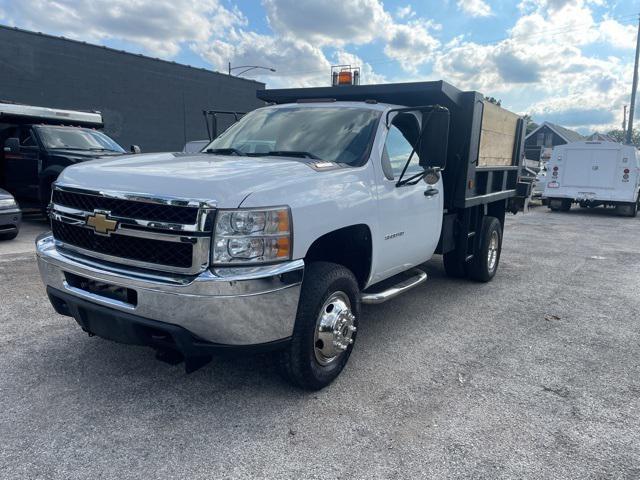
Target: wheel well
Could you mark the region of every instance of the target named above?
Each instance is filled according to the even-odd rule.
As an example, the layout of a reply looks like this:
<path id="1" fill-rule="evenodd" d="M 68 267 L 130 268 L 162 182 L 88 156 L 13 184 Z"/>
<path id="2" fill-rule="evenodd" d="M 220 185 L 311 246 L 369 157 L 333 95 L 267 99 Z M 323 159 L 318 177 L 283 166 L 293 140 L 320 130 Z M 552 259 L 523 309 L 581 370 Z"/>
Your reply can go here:
<path id="1" fill-rule="evenodd" d="M 366 284 L 370 273 L 372 253 L 371 233 L 369 227 L 363 224 L 359 224 L 339 229 L 326 234 L 315 240 L 307 252 L 305 260 L 310 263 L 316 261 L 327 261 L 337 263 L 346 267 L 354 274 L 361 288 Z"/>
<path id="2" fill-rule="evenodd" d="M 40 185 L 39 192 L 41 202 L 45 205 L 49 203 L 51 199 L 47 197 L 51 196 L 51 186 L 53 182 L 57 179 L 61 172 L 62 171 L 51 170 L 47 170 L 41 174 L 40 181 L 39 180 Z"/>
<path id="3" fill-rule="evenodd" d="M 502 229 L 504 230 L 505 217 L 506 209 L 506 201 L 499 201 L 488 204 L 487 209 L 487 215 L 497 218 L 500 223 Z"/>

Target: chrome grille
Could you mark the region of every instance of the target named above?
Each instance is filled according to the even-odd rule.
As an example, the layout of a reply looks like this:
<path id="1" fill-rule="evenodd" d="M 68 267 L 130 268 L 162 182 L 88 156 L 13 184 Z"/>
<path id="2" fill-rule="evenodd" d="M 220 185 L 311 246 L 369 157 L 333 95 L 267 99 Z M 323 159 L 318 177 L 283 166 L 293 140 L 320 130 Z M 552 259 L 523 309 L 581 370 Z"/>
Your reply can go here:
<path id="1" fill-rule="evenodd" d="M 52 200 L 54 204 L 91 212 L 97 209 L 110 211 L 112 216 L 144 220 L 183 224 L 195 224 L 198 216 L 198 207 L 192 207 L 161 204 L 142 201 L 118 199 L 91 194 L 57 190 L 53 190 Z"/>
<path id="2" fill-rule="evenodd" d="M 52 231 L 54 238 L 62 242 L 91 252 L 160 265 L 184 268 L 191 268 L 193 252 L 193 245 L 189 243 L 167 242 L 167 241 L 133 237 L 115 234 L 108 236 L 102 236 L 95 233 L 90 229 L 62 222 L 54 219 L 52 223 Z"/>
<path id="3" fill-rule="evenodd" d="M 50 213 L 53 235 L 58 248 L 71 253 L 75 253 L 114 263 L 118 263 L 134 267 L 175 273 L 196 274 L 208 267 L 215 207 L 213 202 L 183 199 L 117 192 L 97 192 L 55 185 L 53 193 Z M 117 222 L 115 229 L 100 231 L 93 221 L 96 214 L 112 223 Z"/>

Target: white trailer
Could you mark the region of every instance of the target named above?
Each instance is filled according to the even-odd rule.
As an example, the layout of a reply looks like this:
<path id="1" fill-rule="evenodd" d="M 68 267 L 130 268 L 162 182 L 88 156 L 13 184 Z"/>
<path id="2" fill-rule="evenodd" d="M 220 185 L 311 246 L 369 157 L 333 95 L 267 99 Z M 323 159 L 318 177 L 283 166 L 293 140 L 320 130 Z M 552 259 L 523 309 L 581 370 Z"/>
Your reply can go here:
<path id="1" fill-rule="evenodd" d="M 640 187 L 640 155 L 635 147 L 612 142 L 585 141 L 561 145 L 554 148 L 551 158 L 547 165 L 546 185 L 544 189 L 543 198 L 552 211 L 568 211 L 573 203 L 577 203 L 584 208 L 602 206 L 613 206 L 619 214 L 633 217 L 637 216 Z"/>

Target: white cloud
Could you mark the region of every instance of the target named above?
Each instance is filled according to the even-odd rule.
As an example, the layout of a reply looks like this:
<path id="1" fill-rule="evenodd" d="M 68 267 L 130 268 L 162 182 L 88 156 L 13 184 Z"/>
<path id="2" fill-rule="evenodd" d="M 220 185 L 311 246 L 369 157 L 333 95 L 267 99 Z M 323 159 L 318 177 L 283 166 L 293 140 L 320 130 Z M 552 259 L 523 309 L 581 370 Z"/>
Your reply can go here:
<path id="1" fill-rule="evenodd" d="M 398 61 L 407 72 L 414 73 L 418 67 L 433 58 L 433 54 L 440 42 L 430 33 L 438 29 L 439 25 L 425 19 L 413 19 L 405 23 L 395 22 L 379 0 L 327 0 L 320 2 L 316 0 L 264 0 L 268 21 L 271 26 L 279 36 L 307 41 L 315 45 L 341 47 L 350 44 L 361 44 L 379 40 L 385 43 L 384 53 L 390 58 Z M 402 17 L 412 18 L 415 13 L 409 6 L 400 11 Z"/>
<path id="2" fill-rule="evenodd" d="M 492 15 L 492 11 L 490 5 L 483 0 L 458 0 L 457 4 L 458 8 L 467 14 L 474 17 L 486 17 Z"/>
<path id="3" fill-rule="evenodd" d="M 397 8 L 395 14 L 396 18 L 401 19 L 407 19 L 412 18 L 416 16 L 416 12 L 413 9 L 411 5 L 405 5 L 407 6 Z"/>
<path id="4" fill-rule="evenodd" d="M 508 38 L 495 44 L 483 45 L 459 37 L 445 45 L 434 64 L 434 73 L 465 89 L 473 89 L 498 98 L 507 99 L 503 104 L 524 113 L 531 113 L 538 122 L 546 119 L 570 126 L 604 130 L 617 125 L 622 104 L 628 101 L 628 80 L 631 75 L 631 64 L 613 56 L 601 58 L 585 54 L 584 47 L 601 41 L 620 48 L 634 36 L 629 29 L 610 19 L 597 23 L 589 4 L 581 0 L 531 0 L 523 8 L 524 13 L 509 31 Z M 566 25 L 570 18 L 573 28 Z"/>
<path id="5" fill-rule="evenodd" d="M 608 19 L 600 23 L 600 30 L 601 40 L 616 48 L 623 49 L 631 49 L 635 48 L 636 43 L 637 27 L 634 25 L 624 25 L 612 19 Z"/>
<path id="6" fill-rule="evenodd" d="M 404 70 L 410 73 L 415 73 L 420 65 L 432 60 L 437 48 L 439 47 L 440 43 L 436 38 L 431 35 L 430 30 L 434 28 L 432 23 L 421 20 L 415 20 L 405 24 L 397 24 L 389 29 L 387 37 L 387 44 L 384 48 L 384 51 L 387 56 L 398 61 Z"/>
<path id="7" fill-rule="evenodd" d="M 383 35 L 386 30 L 393 24 L 390 14 L 384 10 L 383 4 L 378 0 L 263 0 L 263 4 L 266 10 L 269 23 L 277 34 L 303 39 L 320 45 L 341 46 L 347 44 L 360 44 L 367 43 Z"/>
<path id="8" fill-rule="evenodd" d="M 261 81 L 268 81 L 270 87 L 328 85 L 329 74 L 331 65 L 320 48 L 305 41 L 284 37 L 264 35 L 253 32 L 232 29 L 226 35 L 224 40 L 219 40 L 192 45 L 193 50 L 207 60 L 215 67 L 222 70 L 226 69 L 227 61 L 231 61 L 233 65 L 262 65 L 276 69 L 276 73 L 264 73 L 260 70 L 256 70 L 250 76 Z"/>
<path id="9" fill-rule="evenodd" d="M 182 43 L 191 41 L 204 42 L 218 31 L 246 23 L 246 19 L 238 9 L 229 9 L 222 6 L 218 0 L 201 0 L 197 2 L 190 0 L 157 0 L 151 1 L 133 0 L 20 0 L 12 3 L 12 9 L 5 13 L 5 19 L 11 24 L 18 22 L 25 28 L 49 32 L 56 32 L 71 38 L 78 38 L 88 41 L 98 41 L 106 39 L 121 39 L 141 45 L 147 53 L 164 57 L 173 57 L 180 51 Z"/>

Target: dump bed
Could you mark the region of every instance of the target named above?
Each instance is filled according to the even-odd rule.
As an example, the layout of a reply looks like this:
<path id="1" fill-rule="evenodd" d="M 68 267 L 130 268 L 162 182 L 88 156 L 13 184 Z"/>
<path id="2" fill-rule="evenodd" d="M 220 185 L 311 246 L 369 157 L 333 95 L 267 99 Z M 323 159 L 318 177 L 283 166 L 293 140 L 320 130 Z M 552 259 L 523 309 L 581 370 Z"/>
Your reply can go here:
<path id="1" fill-rule="evenodd" d="M 378 102 L 410 107 L 439 105 L 447 108 L 451 114 L 448 140 L 447 163 L 443 176 L 445 191 L 445 209 L 463 208 L 515 197 L 518 189 L 518 178 L 523 156 L 524 134 L 524 122 L 520 117 L 498 106 L 485 101 L 483 95 L 474 91 L 464 92 L 443 81 L 410 83 L 289 89 L 259 90 L 256 95 L 264 101 L 280 104 L 312 99 L 334 99 L 338 101 L 361 101 L 374 100 Z"/>

